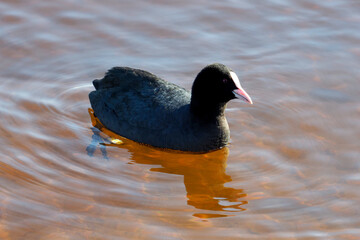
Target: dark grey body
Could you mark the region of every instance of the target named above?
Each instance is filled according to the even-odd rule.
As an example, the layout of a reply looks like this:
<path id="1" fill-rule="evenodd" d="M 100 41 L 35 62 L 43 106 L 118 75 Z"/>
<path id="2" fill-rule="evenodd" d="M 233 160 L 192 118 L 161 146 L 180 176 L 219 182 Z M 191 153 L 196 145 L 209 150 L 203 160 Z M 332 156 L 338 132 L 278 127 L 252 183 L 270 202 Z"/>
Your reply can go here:
<path id="1" fill-rule="evenodd" d="M 105 127 L 114 132 L 122 136 L 138 142 L 161 148 L 166 148 L 185 151 L 200 152 L 205 152 L 218 149 L 223 147 L 228 143 L 230 134 L 228 125 L 223 112 L 214 116 L 199 116 L 190 108 L 191 96 L 190 92 L 174 84 L 167 82 L 148 72 L 141 70 L 124 67 L 115 67 L 108 72 L 102 80 L 94 80 L 93 85 L 97 89 L 89 94 L 91 105 L 96 115 Z"/>

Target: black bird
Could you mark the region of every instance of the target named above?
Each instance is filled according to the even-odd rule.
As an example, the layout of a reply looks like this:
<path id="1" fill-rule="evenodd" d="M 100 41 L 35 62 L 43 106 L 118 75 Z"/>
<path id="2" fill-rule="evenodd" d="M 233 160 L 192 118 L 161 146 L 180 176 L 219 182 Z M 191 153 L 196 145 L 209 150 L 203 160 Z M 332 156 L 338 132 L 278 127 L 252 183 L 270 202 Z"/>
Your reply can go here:
<path id="1" fill-rule="evenodd" d="M 95 114 L 106 128 L 122 136 L 137 142 L 161 148 L 195 152 L 206 152 L 222 148 L 228 143 L 230 136 L 229 127 L 224 113 L 228 100 L 239 98 L 251 104 L 251 98 L 243 89 L 236 74 L 223 64 L 216 63 L 207 66 L 201 70 L 194 81 L 191 93 L 183 88 L 168 82 L 146 71 L 125 67 L 115 67 L 109 70 L 103 79 L 93 81 L 93 85 L 97 89 L 89 94 L 90 101 Z"/>

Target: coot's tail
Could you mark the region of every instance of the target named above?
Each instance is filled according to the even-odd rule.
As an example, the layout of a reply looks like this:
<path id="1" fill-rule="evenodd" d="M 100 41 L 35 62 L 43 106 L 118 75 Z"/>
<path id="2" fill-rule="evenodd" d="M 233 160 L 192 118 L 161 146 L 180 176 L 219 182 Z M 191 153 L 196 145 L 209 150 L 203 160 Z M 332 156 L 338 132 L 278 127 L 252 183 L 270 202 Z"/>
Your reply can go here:
<path id="1" fill-rule="evenodd" d="M 115 67 L 107 71 L 103 79 L 96 79 L 92 82 L 96 90 L 104 89 L 122 86 L 131 83 L 133 79 L 136 74 L 135 71 L 137 70 L 126 67 Z"/>
<path id="2" fill-rule="evenodd" d="M 98 90 L 100 87 L 100 81 L 102 80 L 96 79 L 92 82 L 96 90 Z"/>

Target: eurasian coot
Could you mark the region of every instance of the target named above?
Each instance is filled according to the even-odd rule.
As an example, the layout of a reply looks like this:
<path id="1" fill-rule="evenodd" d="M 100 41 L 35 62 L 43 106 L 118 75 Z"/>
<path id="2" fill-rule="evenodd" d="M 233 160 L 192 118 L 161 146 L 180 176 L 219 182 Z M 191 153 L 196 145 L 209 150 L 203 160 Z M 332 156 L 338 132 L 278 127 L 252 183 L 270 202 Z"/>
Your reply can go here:
<path id="1" fill-rule="evenodd" d="M 222 148 L 228 143 L 230 135 L 229 127 L 224 114 L 227 102 L 232 99 L 239 98 L 251 104 L 252 100 L 242 88 L 236 74 L 223 64 L 216 63 L 206 66 L 197 76 L 193 84 L 191 93 L 183 88 L 171 83 L 167 82 L 148 72 L 127 67 L 115 67 L 109 70 L 103 79 L 93 81 L 93 85 L 97 89 L 89 94 L 90 101 L 95 114 L 106 128 L 126 138 L 145 144 L 161 148 L 195 152 L 206 152 Z"/>

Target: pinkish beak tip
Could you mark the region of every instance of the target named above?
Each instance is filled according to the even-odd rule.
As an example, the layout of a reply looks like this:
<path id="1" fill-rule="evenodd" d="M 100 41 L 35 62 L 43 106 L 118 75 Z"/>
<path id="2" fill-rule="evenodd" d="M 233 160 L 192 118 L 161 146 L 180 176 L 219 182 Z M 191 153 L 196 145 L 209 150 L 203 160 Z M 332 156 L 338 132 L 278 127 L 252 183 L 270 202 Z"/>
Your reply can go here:
<path id="1" fill-rule="evenodd" d="M 242 99 L 243 100 L 251 104 L 253 104 L 251 97 L 242 89 L 237 89 L 233 90 L 233 92 L 236 98 Z"/>

